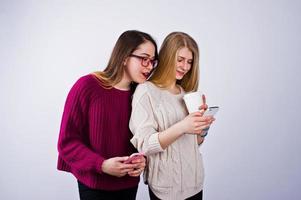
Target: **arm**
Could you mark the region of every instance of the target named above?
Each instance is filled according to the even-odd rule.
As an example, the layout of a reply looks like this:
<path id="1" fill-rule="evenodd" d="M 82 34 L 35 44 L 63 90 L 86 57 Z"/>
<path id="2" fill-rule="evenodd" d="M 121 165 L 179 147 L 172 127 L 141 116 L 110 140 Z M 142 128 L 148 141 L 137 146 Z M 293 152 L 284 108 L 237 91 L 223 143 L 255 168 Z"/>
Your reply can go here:
<path id="1" fill-rule="evenodd" d="M 189 114 L 189 115 L 179 122 L 173 125 L 169 128 L 159 134 L 159 140 L 161 145 L 163 149 L 165 149 L 176 140 L 184 134 L 186 133 L 195 134 L 199 137 L 203 132 L 203 129 L 207 128 L 210 125 L 208 121 L 207 117 L 203 117 L 203 111 L 201 112 L 197 112 Z"/>
<path id="2" fill-rule="evenodd" d="M 115 157 L 106 159 L 100 155 L 96 153 L 86 145 L 89 138 L 89 133 L 87 129 L 89 125 L 88 107 L 90 102 L 89 91 L 94 89 L 93 87 L 89 88 L 89 83 L 82 79 L 80 79 L 69 92 L 66 102 L 63 115 L 58 145 L 59 156 L 71 167 L 82 171 L 93 171 L 99 173 L 106 173 L 117 177 L 121 177 L 132 171 L 136 168 L 141 167 L 142 163 L 125 164 L 123 163 L 129 156 L 119 157 Z"/>
<path id="3" fill-rule="evenodd" d="M 151 101 L 148 94 L 148 90 L 146 85 L 142 84 L 137 87 L 133 97 L 132 106 L 132 110 L 130 122 L 129 126 L 133 135 L 131 142 L 138 151 L 142 152 L 147 155 L 164 151 L 163 150 L 159 142 L 158 137 L 158 128 L 159 130 L 158 124 L 154 116 L 153 105 L 152 107 Z"/>
<path id="4" fill-rule="evenodd" d="M 133 100 L 132 107 L 133 108 L 130 123 L 130 128 L 134 136 L 131 141 L 136 148 L 137 148 L 139 152 L 144 152 L 146 155 L 149 154 L 161 152 L 181 136 L 186 133 L 200 134 L 203 128 L 208 127 L 208 123 L 206 117 L 202 117 L 203 113 L 201 112 L 196 112 L 189 115 L 186 118 L 163 131 L 158 132 L 158 124 L 154 116 L 153 108 L 151 102 L 150 98 L 147 92 L 147 88 L 139 86 L 137 87 Z"/>
<path id="5" fill-rule="evenodd" d="M 199 145 L 203 143 L 204 139 L 203 134 L 207 134 L 208 128 L 208 126 L 212 123 L 212 119 L 207 117 L 203 117 L 203 115 L 205 111 L 208 107 L 206 103 L 206 99 L 205 95 L 202 95 L 202 99 L 203 103 L 200 107 L 200 112 L 193 113 L 189 115 L 183 120 L 177 123 L 164 131 L 160 134 L 159 135 L 159 140 L 162 147 L 164 149 L 180 137 L 186 132 L 186 133 L 190 133 L 197 134 L 197 142 Z M 207 129 L 205 133 L 203 129 Z"/>
<path id="6" fill-rule="evenodd" d="M 104 158 L 94 152 L 86 146 L 84 141 L 86 140 L 88 136 L 84 129 L 87 124 L 87 107 L 86 109 L 87 102 L 85 102 L 87 98 L 83 95 L 86 88 L 84 80 L 80 79 L 81 80 L 77 81 L 70 91 L 67 98 L 64 109 L 60 130 L 58 145 L 59 156 L 69 165 L 73 168 L 79 169 L 83 171 L 94 171 L 101 172 L 101 166 Z"/>

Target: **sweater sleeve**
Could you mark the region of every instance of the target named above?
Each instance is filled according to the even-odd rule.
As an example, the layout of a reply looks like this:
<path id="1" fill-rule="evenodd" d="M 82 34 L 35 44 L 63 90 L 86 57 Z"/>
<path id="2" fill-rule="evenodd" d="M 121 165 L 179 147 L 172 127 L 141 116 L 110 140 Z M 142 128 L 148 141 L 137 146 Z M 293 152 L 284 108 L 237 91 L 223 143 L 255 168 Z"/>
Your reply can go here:
<path id="1" fill-rule="evenodd" d="M 151 103 L 150 97 L 148 93 L 146 85 L 143 84 L 138 86 L 135 92 L 132 103 L 132 112 L 129 126 L 134 136 L 131 140 L 131 143 L 137 148 L 139 152 L 143 152 L 146 155 L 148 155 L 164 151 L 161 146 L 158 137 L 159 132 L 158 131 L 158 124 L 154 116 L 154 109 Z"/>
<path id="2" fill-rule="evenodd" d="M 101 173 L 101 166 L 104 160 L 104 158 L 94 152 L 86 145 L 85 141 L 87 141 L 89 137 L 89 133 L 87 129 L 88 123 L 88 107 L 89 103 L 88 98 L 89 89 L 86 82 L 83 78 L 77 81 L 70 91 L 67 98 L 64 109 L 60 130 L 58 145 L 59 156 L 72 168 L 77 169 L 83 171 L 95 171 Z"/>

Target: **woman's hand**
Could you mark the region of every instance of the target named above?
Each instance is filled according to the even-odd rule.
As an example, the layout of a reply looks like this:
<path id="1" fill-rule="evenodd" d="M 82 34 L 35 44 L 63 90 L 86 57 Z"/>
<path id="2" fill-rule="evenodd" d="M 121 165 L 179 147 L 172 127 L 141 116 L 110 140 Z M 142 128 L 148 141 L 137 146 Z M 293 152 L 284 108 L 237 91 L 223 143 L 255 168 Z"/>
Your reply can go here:
<path id="1" fill-rule="evenodd" d="M 146 164 L 146 160 L 144 156 L 141 156 L 141 157 L 132 161 L 133 164 L 137 164 L 139 166 L 137 167 L 132 171 L 128 172 L 128 175 L 134 177 L 140 176 L 140 174 L 144 171 Z"/>
<path id="2" fill-rule="evenodd" d="M 134 171 L 139 168 L 140 169 L 142 164 L 140 163 L 136 164 L 138 163 L 123 164 L 125 163 L 122 163 L 130 157 L 127 156 L 123 157 L 115 157 L 108 159 L 104 161 L 101 167 L 103 172 L 110 175 L 118 177 L 120 177 L 124 176 L 130 172 Z"/>
<path id="3" fill-rule="evenodd" d="M 187 116 L 180 122 L 181 126 L 181 127 L 185 133 L 198 134 L 202 134 L 203 129 L 209 128 L 209 127 L 214 120 L 215 119 L 211 116 L 203 116 L 204 112 L 204 110 L 199 111 L 201 112 L 196 112 L 192 113 Z"/>
<path id="4" fill-rule="evenodd" d="M 200 107 L 199 108 L 200 111 L 198 112 L 192 113 L 187 116 L 183 121 L 182 119 L 182 124 L 181 124 L 184 129 L 185 134 L 186 133 L 199 134 L 197 135 L 202 134 L 204 129 L 208 129 L 214 120 L 213 116 L 203 116 L 204 112 L 207 110 L 208 106 L 206 103 L 206 98 L 204 94 L 202 96 L 202 102 Z"/>

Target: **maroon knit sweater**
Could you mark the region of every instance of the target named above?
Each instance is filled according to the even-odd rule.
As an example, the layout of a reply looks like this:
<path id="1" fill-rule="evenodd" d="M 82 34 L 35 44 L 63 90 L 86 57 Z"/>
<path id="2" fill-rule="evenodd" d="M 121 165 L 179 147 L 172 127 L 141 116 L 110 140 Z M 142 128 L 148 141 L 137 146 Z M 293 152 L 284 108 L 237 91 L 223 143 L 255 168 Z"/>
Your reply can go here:
<path id="1" fill-rule="evenodd" d="M 90 74 L 82 77 L 75 83 L 69 93 L 66 101 L 61 124 L 58 145 L 59 155 L 57 169 L 70 172 L 81 182 L 91 188 L 106 190 L 117 190 L 129 188 L 137 186 L 139 182 L 139 177 L 131 177 L 127 175 L 120 178 L 109 175 L 102 172 L 101 167 L 104 160 L 110 158 L 118 156 L 128 156 L 137 150 L 130 144 L 130 139 L 132 135 L 129 129 L 129 122 L 131 111 L 131 103 L 132 91 L 122 91 L 114 88 L 110 89 L 105 89 L 101 87 L 101 83 L 95 76 Z"/>

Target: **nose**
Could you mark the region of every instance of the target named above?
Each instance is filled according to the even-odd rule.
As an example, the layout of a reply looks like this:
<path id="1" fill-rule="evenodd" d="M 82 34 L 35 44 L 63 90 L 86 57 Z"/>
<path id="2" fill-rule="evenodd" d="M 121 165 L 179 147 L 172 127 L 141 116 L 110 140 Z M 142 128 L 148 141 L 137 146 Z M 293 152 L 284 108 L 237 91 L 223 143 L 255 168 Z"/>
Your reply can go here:
<path id="1" fill-rule="evenodd" d="M 153 65 L 149 60 L 147 67 L 146 67 L 150 72 L 153 68 Z"/>
<path id="2" fill-rule="evenodd" d="M 189 69 L 189 66 L 190 64 L 184 61 L 182 63 L 181 61 L 181 66 L 184 71 L 185 69 L 185 71 Z"/>

